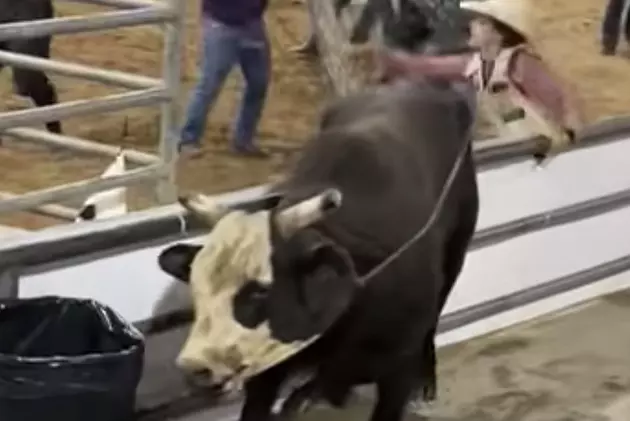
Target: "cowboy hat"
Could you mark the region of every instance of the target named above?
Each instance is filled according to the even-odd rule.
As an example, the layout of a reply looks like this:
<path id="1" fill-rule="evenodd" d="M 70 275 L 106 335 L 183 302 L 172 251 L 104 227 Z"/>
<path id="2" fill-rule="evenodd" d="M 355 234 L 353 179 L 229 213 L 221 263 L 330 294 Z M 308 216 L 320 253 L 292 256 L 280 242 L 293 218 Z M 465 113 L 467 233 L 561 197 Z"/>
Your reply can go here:
<path id="1" fill-rule="evenodd" d="M 507 26 L 514 30 L 526 40 L 530 40 L 530 33 L 529 14 L 527 8 L 527 0 L 467 0 L 461 2 L 460 7 L 463 10 L 486 16 Z"/>

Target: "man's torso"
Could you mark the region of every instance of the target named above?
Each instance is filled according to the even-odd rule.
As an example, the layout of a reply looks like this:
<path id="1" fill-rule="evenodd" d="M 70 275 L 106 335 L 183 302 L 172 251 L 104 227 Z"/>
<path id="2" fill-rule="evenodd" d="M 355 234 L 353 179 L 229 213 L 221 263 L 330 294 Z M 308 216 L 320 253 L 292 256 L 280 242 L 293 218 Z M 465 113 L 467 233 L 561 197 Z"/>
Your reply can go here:
<path id="1" fill-rule="evenodd" d="M 267 7 L 268 0 L 203 0 L 202 6 L 203 14 L 224 24 L 230 26 L 245 26 L 253 22 L 261 19 Z"/>

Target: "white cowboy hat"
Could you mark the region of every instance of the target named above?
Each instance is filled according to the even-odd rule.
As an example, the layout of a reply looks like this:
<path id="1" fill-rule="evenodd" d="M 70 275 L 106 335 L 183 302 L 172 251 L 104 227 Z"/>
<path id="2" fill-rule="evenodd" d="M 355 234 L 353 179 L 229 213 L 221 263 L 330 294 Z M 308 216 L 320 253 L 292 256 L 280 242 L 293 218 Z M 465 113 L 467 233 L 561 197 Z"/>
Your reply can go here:
<path id="1" fill-rule="evenodd" d="M 529 22 L 530 14 L 528 10 L 528 0 L 466 0 L 461 2 L 460 9 L 487 16 L 508 26 L 521 35 L 525 40 L 529 40 L 531 27 Z"/>

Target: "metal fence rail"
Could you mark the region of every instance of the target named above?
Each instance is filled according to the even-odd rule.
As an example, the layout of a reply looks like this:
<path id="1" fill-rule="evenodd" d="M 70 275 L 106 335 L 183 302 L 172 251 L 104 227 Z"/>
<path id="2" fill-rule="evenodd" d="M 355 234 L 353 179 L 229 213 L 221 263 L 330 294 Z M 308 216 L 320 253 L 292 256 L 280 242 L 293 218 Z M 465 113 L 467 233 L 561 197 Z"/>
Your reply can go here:
<path id="1" fill-rule="evenodd" d="M 22 196 L 7 194 L 0 195 L 0 212 L 32 211 L 39 207 L 38 212 L 48 214 L 45 205 L 89 195 L 112 188 L 151 181 L 157 183 L 156 191 L 158 201 L 163 204 L 172 203 L 176 197 L 174 174 L 176 124 L 178 120 L 177 95 L 180 83 L 181 50 L 180 46 L 184 15 L 184 1 L 176 0 L 151 1 L 147 0 L 74 0 L 80 2 L 120 8 L 126 10 L 100 13 L 91 15 L 37 20 L 11 23 L 0 25 L 0 40 L 33 38 L 39 36 L 107 30 L 137 25 L 160 24 L 164 27 L 163 79 L 158 79 L 116 71 L 4 51 L 0 51 L 0 64 L 54 73 L 62 75 L 136 90 L 134 91 L 90 99 L 79 100 L 23 110 L 0 113 L 0 133 L 20 139 L 67 148 L 75 151 L 112 157 L 119 153 L 121 148 L 71 136 L 54 134 L 39 129 L 23 127 L 29 125 L 91 114 L 112 112 L 129 108 L 159 105 L 161 114 L 159 156 L 133 150 L 125 151 L 130 162 L 150 167 L 130 171 L 123 175 L 105 180 L 98 179 L 86 180 L 26 194 Z"/>
<path id="2" fill-rule="evenodd" d="M 160 102 L 169 101 L 170 99 L 164 88 L 153 88 L 134 92 L 110 95 L 101 98 L 76 100 L 49 106 L 6 112 L 0 115 L 0 131 L 29 124 L 40 123 L 85 115 L 110 112 L 128 108 L 149 106 Z"/>
<path id="3" fill-rule="evenodd" d="M 159 177 L 164 177 L 169 169 L 163 164 L 156 164 L 147 167 L 135 169 L 128 171 L 124 174 L 105 178 L 99 178 L 89 179 L 28 193 L 6 200 L 0 201 L 0 212 L 11 212 L 38 207 L 46 203 L 67 201 L 77 197 L 85 196 L 93 193 L 112 189 L 118 187 L 151 182 Z"/>
<path id="4" fill-rule="evenodd" d="M 29 266 L 29 270 L 36 271 L 38 266 L 48 265 L 54 262 L 60 267 L 66 266 L 63 260 L 80 258 L 86 261 L 95 260 L 100 253 L 107 252 L 111 254 L 142 248 L 148 244 L 182 236 L 181 219 L 181 208 L 177 206 L 166 206 L 139 212 L 112 220 L 94 221 L 89 224 L 45 230 L 11 242 L 0 243 L 0 271 L 14 264 Z M 630 205 L 630 191 L 623 191 L 589 201 L 482 230 L 477 233 L 472 247 L 494 244 L 513 237 L 518 233 L 522 234 L 606 212 Z M 529 158 L 536 147 L 537 139 L 529 139 L 522 142 L 487 146 L 481 143 L 476 149 L 476 162 L 480 170 L 493 168 Z M 610 142 L 625 141 L 630 133 L 630 118 L 618 118 L 603 122 L 588 129 L 580 147 L 587 148 Z M 263 185 L 243 191 L 227 195 L 237 199 L 226 199 L 228 204 L 237 208 L 258 209 L 269 205 L 269 197 L 265 193 L 268 186 Z M 54 195 L 49 193 L 44 199 L 34 196 L 0 201 L 0 213 L 51 200 Z M 187 220 L 189 236 L 199 233 L 202 228 L 195 219 Z M 117 177 L 97 181 L 105 190 L 118 185 Z M 86 188 L 76 186 L 72 188 Z"/>
<path id="5" fill-rule="evenodd" d="M 155 5 L 136 10 L 108 12 L 85 16 L 76 16 L 60 18 L 46 19 L 11 23 L 0 25 L 0 41 L 15 39 L 35 38 L 48 35 L 71 34 L 86 32 L 107 30 L 139 25 L 160 24 L 175 19 L 177 15 L 175 6 L 185 2 L 168 0 L 171 7 L 166 7 L 160 2 L 155 2 Z"/>
<path id="6" fill-rule="evenodd" d="M 55 204 L 46 204 L 33 209 L 32 213 L 39 215 L 62 220 L 69 221 L 74 221 L 78 214 L 79 210 L 74 208 L 59 205 Z M 11 193 L 4 192 L 0 192 L 0 200 L 4 200 L 13 199 L 19 197 L 19 195 Z"/>
<path id="7" fill-rule="evenodd" d="M 131 75 L 127 73 L 104 69 L 78 64 L 44 59 L 33 56 L 28 56 L 7 51 L 0 51 L 0 61 L 8 66 L 25 67 L 36 68 L 46 72 L 56 73 L 62 76 L 80 78 L 88 81 L 97 82 L 110 85 L 132 89 L 154 88 L 163 86 L 163 81 L 139 75 Z"/>
<path id="8" fill-rule="evenodd" d="M 3 131 L 9 136 L 33 142 L 39 142 L 60 147 L 69 147 L 78 152 L 108 156 L 114 158 L 120 153 L 122 148 L 106 144 L 99 143 L 65 135 L 61 135 L 30 128 L 14 128 Z M 144 152 L 133 150 L 125 150 L 125 160 L 133 164 L 146 165 L 158 163 L 160 160 L 157 156 Z"/>
<path id="9" fill-rule="evenodd" d="M 155 6 L 155 0 L 64 0 L 67 1 L 80 1 L 83 3 L 93 4 L 98 5 L 112 7 L 122 9 L 136 9 L 138 8 Z M 57 0 L 60 1 L 65 1 L 63 0 Z"/>

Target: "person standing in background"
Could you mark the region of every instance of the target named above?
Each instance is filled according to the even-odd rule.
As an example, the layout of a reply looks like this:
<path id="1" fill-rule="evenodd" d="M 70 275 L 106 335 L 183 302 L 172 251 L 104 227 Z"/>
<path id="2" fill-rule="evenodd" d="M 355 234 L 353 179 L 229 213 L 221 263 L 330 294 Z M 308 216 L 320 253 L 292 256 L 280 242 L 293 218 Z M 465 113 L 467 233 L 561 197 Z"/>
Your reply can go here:
<path id="1" fill-rule="evenodd" d="M 40 70 L 30 69 L 19 66 L 11 66 L 13 75 L 13 90 L 20 102 L 25 99 L 29 105 L 29 99 L 38 107 L 52 106 L 58 103 L 57 89 L 45 72 Z M 21 0 L 17 1 L 0 1 L 2 8 L 0 15 L 0 24 L 6 24 L 43 19 L 51 19 L 56 17 L 52 0 Z M 52 35 L 42 35 L 34 38 L 10 39 L 0 41 L 0 50 L 15 53 L 28 55 L 36 58 L 51 59 L 51 51 Z M 46 122 L 46 127 L 49 132 L 56 134 L 62 134 L 62 126 L 60 120 Z M 0 65 L 0 71 L 8 66 Z"/>
<path id="2" fill-rule="evenodd" d="M 202 54 L 199 71 L 199 80 L 192 93 L 178 147 L 179 153 L 197 157 L 201 152 L 201 139 L 206 126 L 207 118 L 227 77 L 236 63 L 240 65 L 245 83 L 245 90 L 234 126 L 231 150 L 237 155 L 263 158 L 268 155 L 255 144 L 254 139 L 266 98 L 271 70 L 270 49 L 263 17 L 269 0 L 202 0 Z"/>
<path id="3" fill-rule="evenodd" d="M 583 125 L 583 110 L 576 96 L 555 77 L 531 44 L 529 34 L 531 30 L 527 0 L 487 0 L 461 2 L 461 9 L 470 16 L 470 35 L 469 42 L 472 52 L 452 55 L 434 56 L 393 50 L 385 51 L 381 56 L 381 82 L 391 82 L 399 78 L 408 79 L 427 77 L 445 80 L 471 83 L 477 93 L 477 100 L 480 116 L 494 127 L 497 136 L 513 139 L 542 135 L 547 141 L 542 150 L 535 154 L 539 162 L 570 147 L 576 141 L 576 134 Z"/>
<path id="4" fill-rule="evenodd" d="M 613 55 L 616 53 L 621 27 L 622 20 L 625 20 L 624 27 L 624 33 L 626 41 L 630 43 L 630 19 L 628 19 L 630 15 L 630 10 L 627 6 L 627 0 L 608 0 L 602 24 L 602 54 L 607 55 Z"/>

